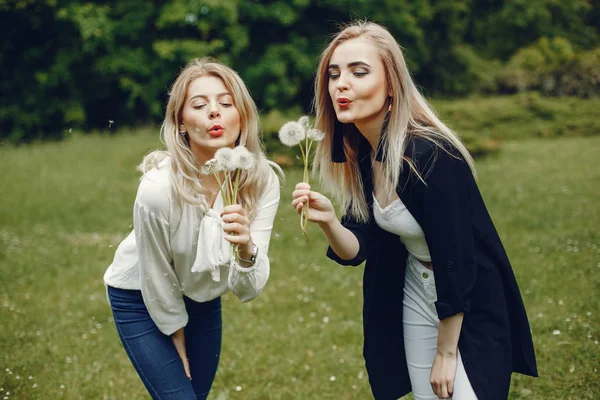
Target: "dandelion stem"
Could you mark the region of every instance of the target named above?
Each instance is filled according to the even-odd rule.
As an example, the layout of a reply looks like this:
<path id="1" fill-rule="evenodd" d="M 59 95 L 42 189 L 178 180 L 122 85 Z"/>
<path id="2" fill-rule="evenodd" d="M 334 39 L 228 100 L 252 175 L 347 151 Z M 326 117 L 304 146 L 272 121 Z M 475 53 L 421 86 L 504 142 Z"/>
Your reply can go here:
<path id="1" fill-rule="evenodd" d="M 226 194 L 224 191 L 223 184 L 218 173 L 213 171 L 213 175 L 217 181 L 219 186 L 219 190 L 223 199 L 224 203 L 226 200 Z"/>
<path id="2" fill-rule="evenodd" d="M 306 165 L 306 157 L 303 146 L 302 147 L 302 143 L 300 143 L 298 144 L 302 155 L 302 159 L 304 164 L 305 167 Z"/>
<path id="3" fill-rule="evenodd" d="M 303 182 L 309 183 L 308 165 L 310 152 L 310 145 L 313 141 L 309 141 L 306 137 L 305 143 L 306 149 L 306 153 L 304 150 L 301 143 L 299 143 L 303 158 Z M 308 220 L 309 206 L 309 200 L 303 205 L 302 211 L 300 217 L 300 223 L 302 231 L 308 242 L 309 236 L 306 229 Z"/>
<path id="4" fill-rule="evenodd" d="M 227 181 L 229 197 L 228 198 L 228 204 L 226 205 L 230 205 L 234 204 L 233 201 L 233 184 L 232 180 L 231 173 L 228 173 L 227 176 Z"/>
<path id="5" fill-rule="evenodd" d="M 232 203 L 235 204 L 237 203 L 239 183 L 240 175 L 241 175 L 241 171 L 240 169 L 236 169 L 234 173 L 235 175 L 234 191 L 233 196 Z"/>

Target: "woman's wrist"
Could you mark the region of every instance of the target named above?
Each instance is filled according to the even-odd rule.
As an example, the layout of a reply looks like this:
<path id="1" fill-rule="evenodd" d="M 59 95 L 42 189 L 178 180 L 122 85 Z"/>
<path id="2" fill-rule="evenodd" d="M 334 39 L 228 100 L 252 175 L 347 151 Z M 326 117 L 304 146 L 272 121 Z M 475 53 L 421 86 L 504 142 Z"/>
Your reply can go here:
<path id="1" fill-rule="evenodd" d="M 257 246 L 251 241 L 244 245 L 240 245 L 238 252 L 238 259 L 243 267 L 244 266 L 249 267 L 253 265 L 255 261 L 258 250 Z"/>
<path id="2" fill-rule="evenodd" d="M 331 218 L 327 220 L 319 222 L 318 224 L 323 231 L 332 230 L 335 223 L 337 222 L 339 223 L 335 215 L 336 214 L 332 212 Z"/>
<path id="3" fill-rule="evenodd" d="M 457 348 L 440 348 L 438 345 L 437 353 L 442 356 L 445 357 L 455 357 L 457 354 Z"/>

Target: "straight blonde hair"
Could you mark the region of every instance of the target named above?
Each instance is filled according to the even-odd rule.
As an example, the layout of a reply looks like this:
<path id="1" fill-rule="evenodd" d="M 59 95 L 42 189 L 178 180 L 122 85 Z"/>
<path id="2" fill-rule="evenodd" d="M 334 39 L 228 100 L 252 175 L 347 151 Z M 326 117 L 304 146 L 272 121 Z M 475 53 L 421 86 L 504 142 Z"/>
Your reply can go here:
<path id="1" fill-rule="evenodd" d="M 337 117 L 328 91 L 329 77 L 328 68 L 333 53 L 340 44 L 351 39 L 362 38 L 368 39 L 377 49 L 383 63 L 386 77 L 387 85 L 393 99 L 389 115 L 389 122 L 387 128 L 387 138 L 383 146 L 384 157 L 382 163 L 384 178 L 383 192 L 388 199 L 394 194 L 403 169 L 403 161 L 407 161 L 410 168 L 422 180 L 423 171 L 418 171 L 411 157 L 405 154 L 408 140 L 411 135 L 429 140 L 445 150 L 443 144 L 448 143 L 457 149 L 468 164 L 474 176 L 476 176 L 474 161 L 466 148 L 456 134 L 443 123 L 416 87 L 409 72 L 400 46 L 389 32 L 383 27 L 375 23 L 363 21 L 358 21 L 349 24 L 333 37 L 321 55 L 315 82 L 315 97 L 313 105 L 316 115 L 315 127 L 326 133 L 324 140 L 320 142 L 315 155 L 314 169 L 319 171 L 322 184 L 333 194 L 336 199 L 357 221 L 368 222 L 370 215 L 359 168 L 358 147 L 360 132 L 354 127 L 344 134 L 344 149 L 347 162 L 335 164 L 332 160 L 333 138 L 334 127 Z"/>
<path id="2" fill-rule="evenodd" d="M 157 150 L 147 154 L 138 168 L 144 174 L 151 169 L 157 167 L 159 163 L 167 157 L 171 158 L 170 174 L 173 187 L 179 201 L 200 207 L 203 211 L 207 211 L 209 207 L 204 196 L 209 192 L 199 183 L 200 168 L 185 136 L 181 135 L 178 128 L 182 119 L 182 113 L 189 85 L 195 80 L 204 76 L 211 76 L 219 78 L 233 97 L 233 102 L 240 116 L 241 132 L 236 144 L 245 146 L 255 157 L 255 168 L 241 173 L 238 196 L 239 201 L 249 214 L 252 220 L 256 212 L 258 202 L 275 170 L 283 177 L 283 173 L 278 165 L 266 158 L 260 138 L 260 120 L 256 106 L 244 82 L 235 71 L 214 59 L 206 57 L 194 59 L 183 69 L 171 87 L 164 120 L 161 129 L 161 138 L 166 145 L 166 151 Z"/>

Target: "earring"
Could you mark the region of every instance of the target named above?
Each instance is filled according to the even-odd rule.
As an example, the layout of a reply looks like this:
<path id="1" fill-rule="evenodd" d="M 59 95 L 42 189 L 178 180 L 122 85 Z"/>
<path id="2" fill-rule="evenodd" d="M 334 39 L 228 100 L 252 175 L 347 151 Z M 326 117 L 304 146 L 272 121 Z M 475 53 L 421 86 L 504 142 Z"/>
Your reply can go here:
<path id="1" fill-rule="evenodd" d="M 390 95 L 389 100 L 388 112 L 391 111 L 393 102 L 393 96 L 392 98 Z"/>
<path id="2" fill-rule="evenodd" d="M 186 134 L 185 127 L 182 125 L 180 125 L 179 130 L 180 135 L 184 135 Z"/>

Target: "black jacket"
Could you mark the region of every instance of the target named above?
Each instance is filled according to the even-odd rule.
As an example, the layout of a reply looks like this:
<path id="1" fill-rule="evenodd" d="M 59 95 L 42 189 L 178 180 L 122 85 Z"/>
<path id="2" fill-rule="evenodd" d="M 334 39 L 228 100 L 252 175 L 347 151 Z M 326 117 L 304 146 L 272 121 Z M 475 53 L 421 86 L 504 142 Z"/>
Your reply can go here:
<path id="1" fill-rule="evenodd" d="M 411 171 L 404 161 L 403 174 L 397 187 L 398 196 L 423 229 L 431 256 L 437 292 L 436 309 L 440 320 L 464 311 L 464 317 L 458 345 L 466 372 L 476 395 L 481 399 L 507 399 L 512 371 L 537 377 L 537 369 L 529 323 L 513 271 L 470 169 L 457 150 L 447 145 L 453 156 L 425 139 L 411 138 L 405 152 L 416 164 L 427 186 Z M 360 251 L 353 260 L 342 260 L 329 247 L 327 256 L 343 265 L 358 265 L 366 260 L 363 286 L 364 302 L 363 315 L 364 337 L 364 356 L 373 394 L 379 400 L 396 399 L 409 393 L 411 389 L 403 344 L 402 303 L 407 251 L 398 236 L 382 230 L 374 221 L 372 213 L 372 197 L 373 187 L 368 142 L 361 137 L 359 156 L 360 168 L 370 212 L 370 223 L 359 223 L 347 213 L 342 219 L 342 224 L 354 233 L 360 244 Z"/>

